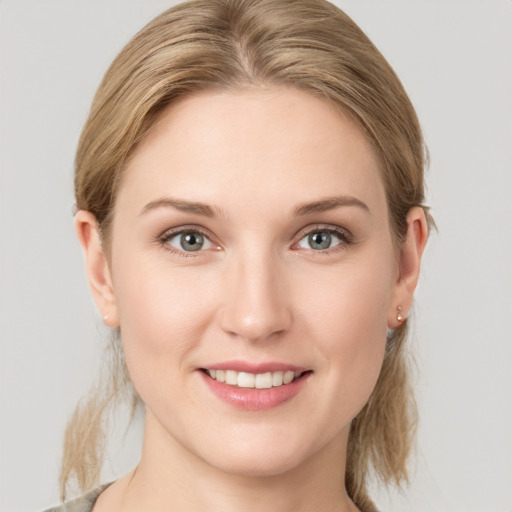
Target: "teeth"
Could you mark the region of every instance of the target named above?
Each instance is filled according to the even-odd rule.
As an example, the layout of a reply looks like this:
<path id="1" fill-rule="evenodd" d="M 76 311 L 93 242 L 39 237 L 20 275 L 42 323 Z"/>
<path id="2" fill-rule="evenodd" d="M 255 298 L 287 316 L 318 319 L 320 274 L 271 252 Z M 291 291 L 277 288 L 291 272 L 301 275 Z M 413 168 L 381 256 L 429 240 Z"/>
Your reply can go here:
<path id="1" fill-rule="evenodd" d="M 225 373 L 225 382 L 230 385 L 236 385 L 238 384 L 237 380 L 238 374 L 238 372 L 231 370 L 226 370 Z"/>
<path id="2" fill-rule="evenodd" d="M 257 374 L 255 377 L 255 387 L 258 389 L 267 389 L 272 387 L 273 381 L 272 375 L 271 371 L 263 374 Z"/>
<path id="3" fill-rule="evenodd" d="M 295 375 L 293 371 L 288 371 L 284 373 L 283 379 L 283 383 L 285 384 L 289 384 L 294 379 Z"/>
<path id="4" fill-rule="evenodd" d="M 273 387 L 277 387 L 291 383 L 295 379 L 299 377 L 303 373 L 290 371 L 283 372 L 283 371 L 268 372 L 260 374 L 255 374 L 247 372 L 239 372 L 232 370 L 222 370 L 208 369 L 208 373 L 212 379 L 234 386 L 245 388 L 268 389 Z"/>
<path id="5" fill-rule="evenodd" d="M 272 373 L 272 385 L 275 386 L 279 386 L 283 385 L 283 380 L 284 372 L 282 371 L 277 371 Z"/>
<path id="6" fill-rule="evenodd" d="M 239 372 L 238 374 L 237 383 L 238 387 L 249 388 L 254 388 L 255 384 L 255 375 L 250 373 L 243 372 Z"/>

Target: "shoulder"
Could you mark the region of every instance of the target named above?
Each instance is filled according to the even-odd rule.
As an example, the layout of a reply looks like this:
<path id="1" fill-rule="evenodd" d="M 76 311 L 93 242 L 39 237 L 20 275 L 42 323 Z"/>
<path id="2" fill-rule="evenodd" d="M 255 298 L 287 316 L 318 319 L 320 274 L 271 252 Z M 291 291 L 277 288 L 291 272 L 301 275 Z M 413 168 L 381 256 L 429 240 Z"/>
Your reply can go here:
<path id="1" fill-rule="evenodd" d="M 43 512 L 90 512 L 92 509 L 98 497 L 103 490 L 111 484 L 107 484 L 96 488 L 88 492 L 82 496 L 62 504 L 62 505 L 48 509 Z"/>

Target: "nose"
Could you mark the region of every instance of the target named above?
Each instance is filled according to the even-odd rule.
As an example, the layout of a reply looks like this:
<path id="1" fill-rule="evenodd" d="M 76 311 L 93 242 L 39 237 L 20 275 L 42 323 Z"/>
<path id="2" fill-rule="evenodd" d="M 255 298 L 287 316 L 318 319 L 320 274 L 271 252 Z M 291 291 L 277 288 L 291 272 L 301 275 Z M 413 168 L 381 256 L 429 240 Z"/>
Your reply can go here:
<path id="1" fill-rule="evenodd" d="M 245 257 L 237 258 L 226 268 L 226 274 L 223 306 L 220 313 L 221 328 L 226 332 L 252 342 L 267 340 L 288 331 L 292 322 L 292 315 L 290 299 L 287 289 L 284 269 L 269 255 L 250 254 Z"/>

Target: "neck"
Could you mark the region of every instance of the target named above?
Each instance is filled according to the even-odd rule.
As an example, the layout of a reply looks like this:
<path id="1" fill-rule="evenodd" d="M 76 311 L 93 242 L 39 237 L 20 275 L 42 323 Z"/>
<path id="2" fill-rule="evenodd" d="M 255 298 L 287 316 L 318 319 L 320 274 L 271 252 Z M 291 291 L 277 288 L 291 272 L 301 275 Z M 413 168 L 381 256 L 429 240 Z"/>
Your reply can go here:
<path id="1" fill-rule="evenodd" d="M 146 420 L 146 426 L 141 461 L 134 472 L 121 480 L 115 492 L 118 498 L 119 508 L 127 512 L 149 510 L 156 512 L 174 510 L 193 512 L 237 512 L 241 510 L 248 512 L 301 512 L 305 511 L 352 512 L 358 510 L 347 496 L 344 485 L 347 439 L 347 433 L 334 439 L 299 465 L 278 474 L 264 475 L 230 474 L 215 467 L 200 458 L 162 431 L 154 419 L 149 416 Z"/>

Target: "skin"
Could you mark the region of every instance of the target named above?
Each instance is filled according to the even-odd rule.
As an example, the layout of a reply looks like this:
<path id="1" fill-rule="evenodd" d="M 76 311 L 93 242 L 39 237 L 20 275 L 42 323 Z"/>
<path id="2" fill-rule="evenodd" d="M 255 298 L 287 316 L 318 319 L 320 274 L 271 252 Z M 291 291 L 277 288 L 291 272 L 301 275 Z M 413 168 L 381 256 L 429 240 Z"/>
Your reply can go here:
<path id="1" fill-rule="evenodd" d="M 135 470 L 102 492 L 94 510 L 268 511 L 357 510 L 342 487 L 349 424 L 365 404 L 377 380 L 383 359 L 387 328 L 397 328 L 397 305 L 401 305 L 404 318 L 410 308 L 428 232 L 423 211 L 416 207 L 409 212 L 407 237 L 398 249 L 389 230 L 386 198 L 378 159 L 355 123 L 321 100 L 297 89 L 273 87 L 224 92 L 207 92 L 188 97 L 168 109 L 130 158 L 116 201 L 109 254 L 102 249 L 94 216 L 82 210 L 76 214 L 77 233 L 85 251 L 89 281 L 98 308 L 110 327 L 120 327 L 130 376 L 146 407 L 146 424 L 141 462 Z M 268 411 L 238 410 L 213 396 L 198 368 L 231 360 L 284 362 L 312 370 L 305 385 L 294 398 Z M 168 230 L 192 227 L 203 231 L 208 240 L 200 251 L 186 252 Z M 311 245 L 308 235 L 331 230 L 331 245 L 323 251 Z M 182 209 L 185 201 L 207 205 L 211 212 Z M 342 197 L 335 207 L 325 199 Z"/>

